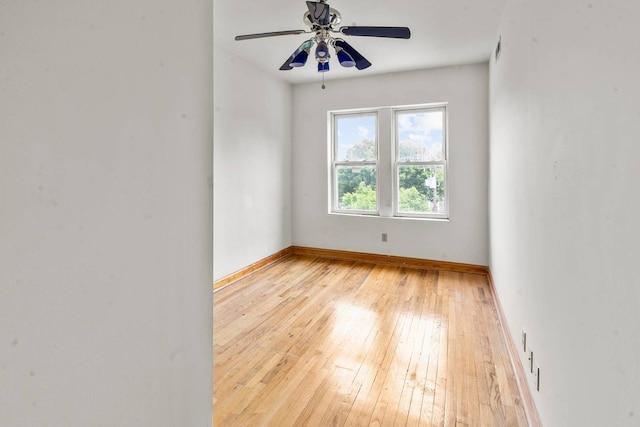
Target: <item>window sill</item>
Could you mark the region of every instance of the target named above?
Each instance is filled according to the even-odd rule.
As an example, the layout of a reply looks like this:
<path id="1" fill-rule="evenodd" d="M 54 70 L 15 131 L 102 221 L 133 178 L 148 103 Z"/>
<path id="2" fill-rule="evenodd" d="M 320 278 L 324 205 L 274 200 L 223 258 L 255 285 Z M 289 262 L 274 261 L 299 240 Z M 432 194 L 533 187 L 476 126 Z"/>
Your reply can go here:
<path id="1" fill-rule="evenodd" d="M 447 222 L 451 221 L 449 217 L 438 217 L 416 216 L 382 216 L 377 213 L 360 213 L 338 212 L 329 212 L 329 215 L 342 216 L 351 217 L 370 218 L 374 218 L 390 220 L 403 220 L 424 221 Z"/>

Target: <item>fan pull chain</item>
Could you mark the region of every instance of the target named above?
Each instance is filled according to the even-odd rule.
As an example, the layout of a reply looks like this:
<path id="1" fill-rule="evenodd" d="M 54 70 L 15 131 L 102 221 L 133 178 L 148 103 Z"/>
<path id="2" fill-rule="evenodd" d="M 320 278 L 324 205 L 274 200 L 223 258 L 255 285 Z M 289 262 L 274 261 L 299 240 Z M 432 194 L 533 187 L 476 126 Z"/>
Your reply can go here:
<path id="1" fill-rule="evenodd" d="M 324 90 L 325 89 L 324 78 L 324 73 L 322 73 L 322 84 L 321 88 Z"/>

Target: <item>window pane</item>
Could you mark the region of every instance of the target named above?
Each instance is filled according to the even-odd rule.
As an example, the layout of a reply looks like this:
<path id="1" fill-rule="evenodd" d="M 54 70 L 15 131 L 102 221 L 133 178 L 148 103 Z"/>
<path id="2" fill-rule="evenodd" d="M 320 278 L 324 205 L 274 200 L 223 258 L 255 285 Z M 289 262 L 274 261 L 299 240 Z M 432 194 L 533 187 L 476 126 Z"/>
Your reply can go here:
<path id="1" fill-rule="evenodd" d="M 397 112 L 397 121 L 398 161 L 403 162 L 434 161 L 444 160 L 443 139 L 443 110 L 435 110 L 433 111 L 411 112 Z"/>
<path id="2" fill-rule="evenodd" d="M 376 168 L 373 166 L 336 166 L 338 198 L 337 205 L 337 209 L 342 210 L 366 211 L 377 212 L 376 186 Z"/>
<path id="3" fill-rule="evenodd" d="M 336 130 L 335 136 L 336 138 L 336 161 L 377 161 L 376 146 L 376 115 L 354 115 L 352 116 L 335 116 Z"/>
<path id="4" fill-rule="evenodd" d="M 430 213 L 443 214 L 445 211 L 445 196 L 444 166 L 440 165 L 433 165 L 431 166 L 400 166 L 398 172 L 399 191 L 398 192 L 399 212 L 406 213 Z"/>

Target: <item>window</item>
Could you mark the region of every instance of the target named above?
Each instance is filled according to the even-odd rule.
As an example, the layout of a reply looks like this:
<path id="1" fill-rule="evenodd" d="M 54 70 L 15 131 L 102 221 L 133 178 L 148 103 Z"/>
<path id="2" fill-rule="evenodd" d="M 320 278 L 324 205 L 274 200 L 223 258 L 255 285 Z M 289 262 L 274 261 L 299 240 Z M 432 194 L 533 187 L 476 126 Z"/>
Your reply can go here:
<path id="1" fill-rule="evenodd" d="M 431 109 L 395 111 L 395 147 L 396 151 L 395 164 L 396 191 L 394 192 L 397 196 L 396 213 L 402 215 L 425 214 L 429 215 L 442 216 L 446 213 L 445 204 L 445 145 L 444 140 L 445 108 L 432 108 Z"/>
<path id="2" fill-rule="evenodd" d="M 447 165 L 446 105 L 417 106 L 353 111 L 330 112 L 331 142 L 331 212 L 392 217 L 447 218 L 448 212 L 446 177 Z"/>
<path id="3" fill-rule="evenodd" d="M 339 115 L 335 115 L 333 120 L 334 126 L 334 166 L 335 198 L 334 205 L 336 211 L 343 211 L 369 213 L 374 213 L 378 212 L 376 187 L 378 158 L 377 153 L 377 113 L 370 113 Z"/>

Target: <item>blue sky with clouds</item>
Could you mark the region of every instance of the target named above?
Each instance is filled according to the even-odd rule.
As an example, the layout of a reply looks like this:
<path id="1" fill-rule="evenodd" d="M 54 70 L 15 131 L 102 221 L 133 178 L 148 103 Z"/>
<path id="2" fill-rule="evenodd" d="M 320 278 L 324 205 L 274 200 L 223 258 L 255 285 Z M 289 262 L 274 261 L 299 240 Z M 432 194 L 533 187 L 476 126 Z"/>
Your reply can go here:
<path id="1" fill-rule="evenodd" d="M 337 117 L 336 123 L 338 138 L 338 159 L 341 160 L 345 159 L 347 151 L 356 143 L 366 139 L 375 141 L 376 137 L 376 115 Z"/>
<path id="2" fill-rule="evenodd" d="M 443 146 L 442 138 L 443 134 L 443 111 L 438 111 L 398 113 L 398 125 L 397 127 L 398 137 L 401 144 L 407 140 L 425 148 L 425 158 L 420 160 L 442 160 Z"/>
<path id="3" fill-rule="evenodd" d="M 407 141 L 424 147 L 425 158 L 420 160 L 441 160 L 443 151 L 443 112 L 439 110 L 433 111 L 401 112 L 397 115 L 398 121 L 397 132 L 400 143 Z M 343 160 L 348 150 L 355 144 L 365 139 L 376 140 L 376 115 L 359 115 L 352 116 L 336 117 L 336 123 L 338 142 L 338 160 Z"/>

